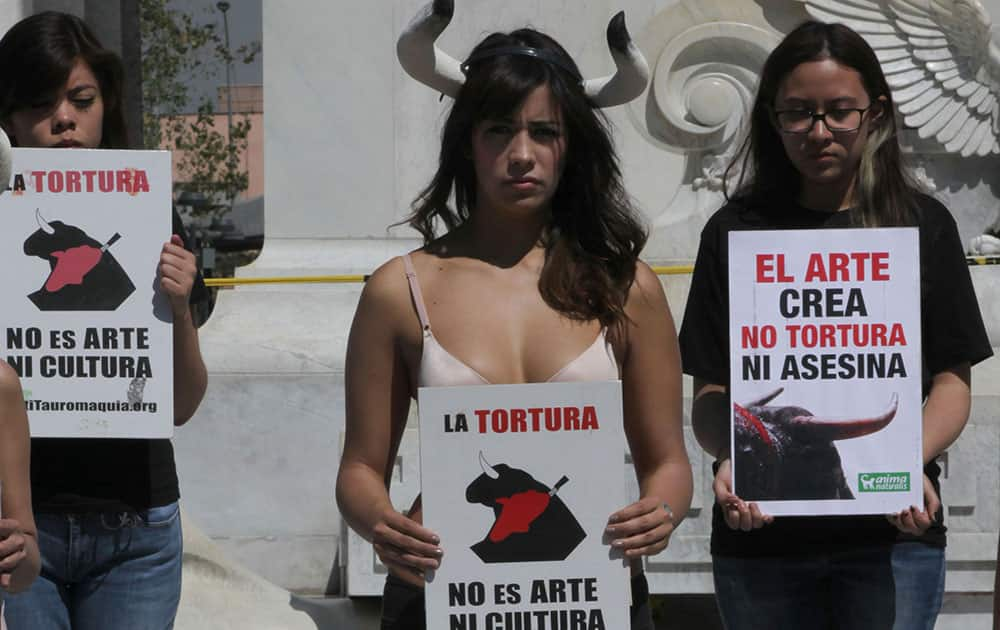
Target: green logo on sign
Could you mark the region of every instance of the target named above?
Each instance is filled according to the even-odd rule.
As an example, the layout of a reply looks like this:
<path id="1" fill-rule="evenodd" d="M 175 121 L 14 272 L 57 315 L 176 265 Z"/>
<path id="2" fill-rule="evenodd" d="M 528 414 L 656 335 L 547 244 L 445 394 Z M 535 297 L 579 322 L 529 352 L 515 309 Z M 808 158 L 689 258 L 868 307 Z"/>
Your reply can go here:
<path id="1" fill-rule="evenodd" d="M 860 473 L 858 476 L 858 490 L 861 492 L 904 492 L 910 490 L 910 473 L 906 472 L 881 472 L 879 473 Z"/>

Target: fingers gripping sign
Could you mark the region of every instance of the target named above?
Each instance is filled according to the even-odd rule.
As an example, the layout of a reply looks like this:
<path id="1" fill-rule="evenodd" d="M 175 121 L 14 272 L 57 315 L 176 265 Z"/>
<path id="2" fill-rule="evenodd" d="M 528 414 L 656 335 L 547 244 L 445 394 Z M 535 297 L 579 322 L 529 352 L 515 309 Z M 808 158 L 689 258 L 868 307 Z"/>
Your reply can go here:
<path id="1" fill-rule="evenodd" d="M 625 556 L 631 559 L 658 554 L 665 549 L 674 530 L 673 513 L 668 504 L 654 497 L 645 497 L 610 516 L 606 532 L 613 548 L 622 549 Z"/>
<path id="2" fill-rule="evenodd" d="M 11 574 L 26 557 L 26 540 L 18 521 L 11 519 L 0 519 L 0 588 L 9 589 L 11 582 Z"/>
<path id="3" fill-rule="evenodd" d="M 728 526 L 732 529 L 739 529 L 743 531 L 749 531 L 760 528 L 767 524 L 773 522 L 773 516 L 762 513 L 756 503 L 747 503 L 732 492 L 732 472 L 731 461 L 727 458 L 721 462 L 713 484 L 716 499 L 722 509 L 724 518 Z"/>
<path id="4" fill-rule="evenodd" d="M 425 572 L 439 568 L 443 552 L 439 546 L 440 540 L 438 536 L 412 519 L 392 509 L 385 512 L 373 530 L 373 545 L 381 561 L 392 571 L 421 578 Z"/>
<path id="5" fill-rule="evenodd" d="M 161 253 L 159 263 L 160 281 L 161 287 L 169 299 L 175 317 L 182 315 L 188 308 L 188 304 L 197 273 L 197 265 L 195 255 L 186 249 L 180 236 L 174 233 L 169 241 L 164 244 Z"/>
<path id="6" fill-rule="evenodd" d="M 911 506 L 907 509 L 899 512 L 887 515 L 888 520 L 902 532 L 917 536 L 924 534 L 935 521 L 935 515 L 941 506 L 940 500 L 930 480 L 925 473 L 923 477 L 924 499 L 924 509 L 922 510 L 916 506 Z"/>

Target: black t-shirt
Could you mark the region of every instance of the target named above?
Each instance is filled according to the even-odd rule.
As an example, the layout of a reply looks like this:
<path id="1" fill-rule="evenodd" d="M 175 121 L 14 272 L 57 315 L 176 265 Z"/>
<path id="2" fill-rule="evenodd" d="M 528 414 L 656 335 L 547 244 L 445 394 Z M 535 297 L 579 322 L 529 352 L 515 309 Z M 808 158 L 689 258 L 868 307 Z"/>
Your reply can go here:
<path id="1" fill-rule="evenodd" d="M 787 201 L 765 211 L 733 201 L 710 218 L 703 230 L 679 338 L 684 372 L 707 382 L 729 386 L 728 232 L 735 230 L 834 228 L 850 228 L 850 212 L 818 212 Z M 920 196 L 916 220 L 919 229 L 923 387 L 925 398 L 933 375 L 964 362 L 974 364 L 993 355 L 978 306 L 955 221 L 945 207 L 930 196 Z M 750 532 L 732 531 L 726 524 L 717 503 L 713 507 L 711 553 L 729 556 L 760 556 L 787 555 L 862 545 L 890 543 L 898 539 L 914 539 L 902 534 L 882 516 L 781 517 L 761 529 Z M 920 540 L 939 547 L 946 545 L 942 511 L 937 512 L 936 522 Z M 938 490 L 939 465 L 932 461 L 923 469 Z"/>
<path id="2" fill-rule="evenodd" d="M 31 443 L 31 480 L 33 507 L 36 512 L 82 513 L 99 511 L 142 510 L 172 503 L 180 497 L 172 446 L 168 439 L 32 438 Z M 192 290 L 190 302 L 195 304 L 208 299 L 208 291 L 199 272 Z M 179 216 L 173 212 L 173 233 L 181 235 L 187 249 L 191 249 L 187 235 Z"/>

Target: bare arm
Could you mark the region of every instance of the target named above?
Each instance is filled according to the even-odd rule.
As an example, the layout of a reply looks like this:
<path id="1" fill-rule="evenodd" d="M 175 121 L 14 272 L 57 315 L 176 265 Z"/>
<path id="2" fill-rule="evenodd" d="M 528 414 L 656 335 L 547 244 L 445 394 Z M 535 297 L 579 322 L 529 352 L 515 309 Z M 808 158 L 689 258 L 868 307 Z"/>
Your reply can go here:
<path id="1" fill-rule="evenodd" d="M 694 378 L 694 398 L 692 406 L 692 425 L 695 437 L 702 448 L 718 460 L 725 459 L 728 455 L 730 447 L 730 430 L 731 420 L 729 410 L 728 392 L 723 385 L 709 383 L 701 379 Z"/>
<path id="2" fill-rule="evenodd" d="M 732 464 L 730 458 L 731 415 L 728 392 L 725 386 L 704 381 L 696 378 L 694 382 L 694 399 L 692 407 L 692 423 L 696 438 L 703 449 L 715 457 L 719 465 L 713 484 L 713 491 L 719 504 L 722 508 L 725 521 L 730 528 L 746 531 L 759 528 L 773 521 L 772 517 L 761 512 L 757 504 L 753 502 L 747 503 L 732 492 Z"/>
<path id="3" fill-rule="evenodd" d="M 923 462 L 928 463 L 950 446 L 959 436 L 967 423 L 971 406 L 971 368 L 967 362 L 938 373 L 933 376 L 931 388 L 923 410 Z"/>
<path id="4" fill-rule="evenodd" d="M 923 409 L 923 461 L 926 465 L 947 448 L 957 439 L 967 423 L 971 406 L 971 369 L 969 363 L 963 363 L 935 374 L 932 378 L 931 388 Z M 923 483 L 924 493 L 924 506 L 913 506 L 909 509 L 889 516 L 890 521 L 903 531 L 919 536 L 929 528 L 941 504 L 940 499 L 929 479 L 924 475 Z"/>
<path id="5" fill-rule="evenodd" d="M 392 260 L 372 275 L 363 292 L 353 322 L 348 343 L 345 373 L 346 397 L 346 438 L 336 486 L 338 506 L 347 523 L 362 536 L 373 543 L 382 560 L 396 572 L 414 576 L 438 566 L 437 536 L 393 509 L 388 491 L 390 463 L 404 427 L 410 402 L 410 383 L 405 363 L 399 347 L 399 333 L 406 320 L 407 293 L 402 265 Z"/>
<path id="6" fill-rule="evenodd" d="M 204 396 L 207 386 L 207 371 L 201 355 L 197 331 L 189 304 L 191 292 L 197 273 L 195 256 L 184 248 L 180 236 L 174 235 L 169 243 L 165 244 L 161 253 L 160 264 L 161 286 L 169 300 L 173 314 L 174 378 L 174 425 L 180 426 L 186 423 L 194 414 Z"/>
<path id="7" fill-rule="evenodd" d="M 626 308 L 628 318 L 622 377 L 625 429 L 632 455 L 640 490 L 640 500 L 612 515 L 608 532 L 629 559 L 659 553 L 667 546 L 671 533 L 686 515 L 690 506 L 693 488 L 691 466 L 684 446 L 680 362 L 674 323 L 661 284 L 649 267 L 640 262 Z"/>
<path id="8" fill-rule="evenodd" d="M 36 528 L 33 518 L 29 478 L 30 470 L 30 441 L 27 417 L 20 385 L 15 372 L 4 362 L 0 360 L 0 478 L 2 482 L 2 518 L 0 522 L 0 587 L 11 592 L 24 591 L 39 574 L 40 562 Z"/>

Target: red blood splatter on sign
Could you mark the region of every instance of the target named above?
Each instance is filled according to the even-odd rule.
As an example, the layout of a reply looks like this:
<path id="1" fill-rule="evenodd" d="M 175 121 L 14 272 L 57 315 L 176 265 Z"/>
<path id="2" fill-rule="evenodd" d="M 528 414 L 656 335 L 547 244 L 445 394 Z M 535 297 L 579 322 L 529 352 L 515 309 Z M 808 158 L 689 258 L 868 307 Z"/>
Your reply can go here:
<path id="1" fill-rule="evenodd" d="M 514 494 L 510 497 L 501 497 L 495 501 L 502 506 L 501 512 L 489 535 L 489 540 L 494 543 L 501 542 L 514 533 L 524 533 L 528 531 L 532 523 L 544 512 L 548 505 L 551 497 L 548 493 L 535 490 L 530 490 Z"/>
<path id="2" fill-rule="evenodd" d="M 84 276 L 96 266 L 102 255 L 101 249 L 87 245 L 77 246 L 63 251 L 56 251 L 51 254 L 57 261 L 56 266 L 52 271 L 45 284 L 45 290 L 52 292 L 58 291 L 67 285 L 77 285 L 82 284 Z"/>

